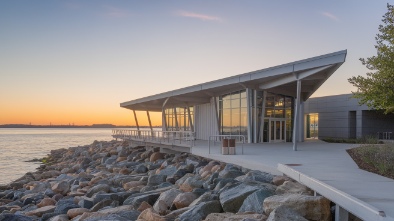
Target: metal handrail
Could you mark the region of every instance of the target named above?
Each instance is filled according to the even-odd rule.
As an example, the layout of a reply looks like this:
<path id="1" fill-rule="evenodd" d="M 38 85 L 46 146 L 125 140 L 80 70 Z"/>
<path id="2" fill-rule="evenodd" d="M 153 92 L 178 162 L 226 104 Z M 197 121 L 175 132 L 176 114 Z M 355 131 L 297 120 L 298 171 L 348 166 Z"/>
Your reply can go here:
<path id="1" fill-rule="evenodd" d="M 242 156 L 244 152 L 244 144 L 246 139 L 244 135 L 212 135 L 210 136 L 209 137 L 208 143 L 209 149 L 209 153 L 210 155 L 211 139 L 211 138 L 215 137 L 216 138 L 220 138 L 224 137 L 222 138 L 227 139 L 225 138 L 230 139 L 233 137 L 237 137 L 242 138 Z M 214 142 L 216 141 L 214 140 L 213 140 Z"/>
<path id="2" fill-rule="evenodd" d="M 176 144 L 189 143 L 192 148 L 195 144 L 195 132 L 189 131 L 160 131 L 142 130 L 138 130 L 112 129 L 112 135 L 114 138 L 125 139 L 131 139 L 146 142 L 157 142 L 161 144 L 169 143 L 173 145 Z"/>

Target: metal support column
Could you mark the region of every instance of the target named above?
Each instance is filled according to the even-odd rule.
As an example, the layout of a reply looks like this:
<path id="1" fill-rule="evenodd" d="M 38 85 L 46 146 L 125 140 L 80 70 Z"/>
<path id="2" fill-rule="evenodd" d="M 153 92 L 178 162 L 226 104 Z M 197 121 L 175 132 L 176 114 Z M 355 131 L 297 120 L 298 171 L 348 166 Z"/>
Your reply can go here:
<path id="1" fill-rule="evenodd" d="M 266 101 L 267 91 L 263 91 L 262 109 L 262 110 L 260 126 L 260 132 L 259 130 L 260 135 L 259 135 L 260 137 L 259 142 L 263 142 L 263 137 L 264 123 L 265 111 Z M 269 133 L 268 135 L 267 140 L 268 142 L 269 138 Z"/>
<path id="2" fill-rule="evenodd" d="M 348 221 L 349 219 L 349 212 L 342 208 L 341 206 L 337 205 L 335 207 L 335 221 Z"/>
<path id="3" fill-rule="evenodd" d="M 175 121 L 176 132 L 177 131 L 181 130 L 179 128 L 178 122 L 178 118 L 176 108 L 175 106 L 173 109 Z"/>
<path id="4" fill-rule="evenodd" d="M 219 136 L 220 132 L 221 119 L 220 119 L 221 117 L 218 106 L 219 98 L 217 97 L 213 97 L 214 101 L 213 99 L 214 103 L 215 111 L 215 115 L 217 123 L 217 133 Z"/>
<path id="5" fill-rule="evenodd" d="M 138 132 L 138 136 L 140 136 L 140 130 L 137 117 L 135 110 L 133 110 L 134 117 L 136 125 Z"/>
<path id="6" fill-rule="evenodd" d="M 168 101 L 170 98 L 169 96 L 163 103 L 162 108 L 162 123 L 164 127 L 164 129 L 163 127 L 164 131 L 168 131 L 167 123 L 166 121 L 165 106 Z"/>
<path id="7" fill-rule="evenodd" d="M 251 98 L 253 97 L 252 90 L 248 88 L 246 89 L 247 107 L 247 133 L 248 143 L 252 143 L 252 104 Z"/>
<path id="8" fill-rule="evenodd" d="M 257 90 L 253 90 L 253 115 L 254 117 L 252 121 L 253 129 L 253 143 L 257 143 L 257 125 L 258 121 L 257 108 L 258 110 L 257 105 Z"/>
<path id="9" fill-rule="evenodd" d="M 300 111 L 301 90 L 301 81 L 299 78 L 297 81 L 297 92 L 296 105 L 294 117 L 294 125 L 293 144 L 293 150 L 296 151 L 297 151 L 297 147 L 299 132 L 299 124 L 301 123 L 300 120 L 301 119 L 300 116 L 302 114 Z"/>
<path id="10" fill-rule="evenodd" d="M 150 128 L 151 132 L 151 136 L 153 136 L 153 130 L 150 117 L 149 111 L 146 111 L 147 115 Z"/>
<path id="11" fill-rule="evenodd" d="M 191 132 L 194 132 L 194 127 L 193 122 L 191 118 L 190 108 L 191 107 L 187 106 L 188 118 Z"/>

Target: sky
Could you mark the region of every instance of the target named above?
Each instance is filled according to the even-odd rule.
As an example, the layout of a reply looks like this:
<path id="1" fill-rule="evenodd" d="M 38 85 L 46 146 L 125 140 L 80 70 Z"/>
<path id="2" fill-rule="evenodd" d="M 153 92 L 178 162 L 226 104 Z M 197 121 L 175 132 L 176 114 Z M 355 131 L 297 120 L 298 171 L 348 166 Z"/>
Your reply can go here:
<path id="1" fill-rule="evenodd" d="M 107 1 L 99 0 L 74 1 L 44 0 L 1 0 L 0 5 L 0 124 L 66 124 L 85 125 L 106 123 L 118 125 L 135 125 L 132 111 L 118 106 L 123 102 L 184 87 L 346 49 L 348 50 L 346 62 L 318 89 L 312 97 L 350 93 L 355 90 L 346 80 L 352 76 L 365 74 L 367 70 L 358 59 L 376 55 L 375 40 L 382 17 L 387 10 L 387 1 L 375 0 L 242 0 L 207 0 L 193 1 L 171 0 L 166 1 L 118 0 Z M 140 125 L 147 125 L 146 114 L 139 112 L 138 117 Z M 153 125 L 161 125 L 160 114 L 152 114 Z"/>

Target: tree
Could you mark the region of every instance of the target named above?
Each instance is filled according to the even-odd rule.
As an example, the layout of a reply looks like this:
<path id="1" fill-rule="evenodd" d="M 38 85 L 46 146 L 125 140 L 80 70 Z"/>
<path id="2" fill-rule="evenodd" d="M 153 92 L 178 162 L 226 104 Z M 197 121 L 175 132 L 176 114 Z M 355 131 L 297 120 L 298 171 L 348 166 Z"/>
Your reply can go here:
<path id="1" fill-rule="evenodd" d="M 365 104 L 370 108 L 378 110 L 384 110 L 385 113 L 394 113 L 394 6 L 387 3 L 387 11 L 382 20 L 383 24 L 378 27 L 379 32 L 375 38 L 377 43 L 375 47 L 377 51 L 377 55 L 365 59 L 360 57 L 360 60 L 366 67 L 369 71 L 366 77 L 360 76 L 349 78 L 348 81 L 359 90 L 353 92 L 353 96 L 359 99 L 359 104 Z"/>

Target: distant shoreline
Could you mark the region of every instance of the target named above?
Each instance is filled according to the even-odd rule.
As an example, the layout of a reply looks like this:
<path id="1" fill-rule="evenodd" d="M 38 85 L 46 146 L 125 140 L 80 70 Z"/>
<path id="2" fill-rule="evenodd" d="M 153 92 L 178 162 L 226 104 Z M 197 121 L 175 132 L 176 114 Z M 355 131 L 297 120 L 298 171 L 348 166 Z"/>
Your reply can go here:
<path id="1" fill-rule="evenodd" d="M 134 128 L 137 126 L 125 125 L 120 125 L 120 126 L 109 124 L 103 124 L 83 125 L 36 125 L 16 124 L 6 124 L 4 125 L 0 125 L 0 128 Z M 149 126 L 140 126 L 140 128 L 149 128 Z M 161 128 L 161 126 L 153 126 L 153 128 Z"/>

